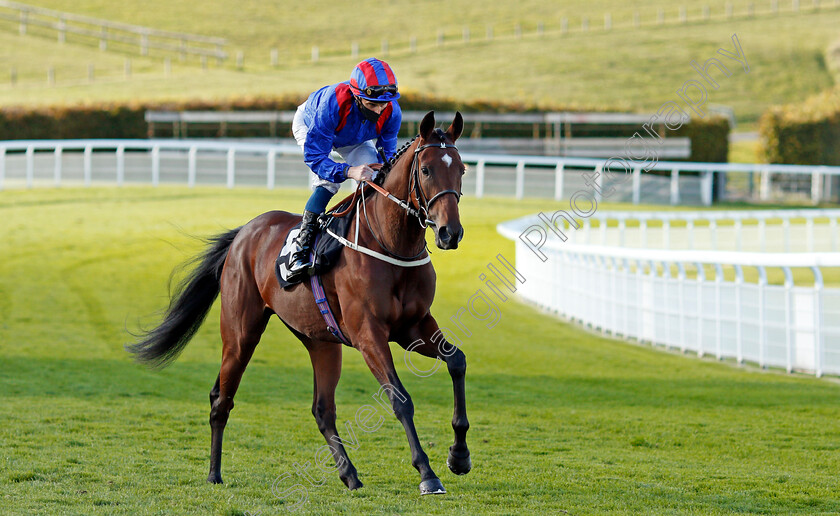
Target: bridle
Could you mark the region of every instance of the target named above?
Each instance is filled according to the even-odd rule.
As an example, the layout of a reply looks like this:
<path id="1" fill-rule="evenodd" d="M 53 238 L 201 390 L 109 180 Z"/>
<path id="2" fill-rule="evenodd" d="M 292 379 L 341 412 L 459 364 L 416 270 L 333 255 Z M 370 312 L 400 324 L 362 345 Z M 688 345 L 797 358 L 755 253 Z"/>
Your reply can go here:
<path id="1" fill-rule="evenodd" d="M 425 228 L 435 224 L 432 220 L 428 218 L 429 211 L 436 200 L 447 194 L 452 194 L 456 196 L 456 203 L 459 202 L 462 193 L 452 189 L 443 190 L 437 193 L 428 200 L 420 182 L 419 177 L 419 153 L 428 148 L 439 148 L 444 149 L 451 148 L 457 150 L 455 145 L 442 142 L 436 144 L 425 144 L 415 149 L 410 171 L 409 190 L 408 200 L 411 201 L 411 195 L 414 195 L 417 207 L 414 215 L 417 217 L 421 227 Z"/>
<path id="2" fill-rule="evenodd" d="M 370 186 L 375 190 L 404 209 L 409 216 L 417 219 L 420 225 L 424 229 L 431 225 L 436 225 L 429 217 L 429 212 L 434 202 L 447 194 L 452 194 L 456 196 L 456 202 L 459 202 L 462 193 L 452 189 L 443 190 L 438 192 L 429 199 L 420 184 L 419 171 L 419 153 L 427 148 L 453 149 L 457 150 L 456 146 L 442 141 L 438 143 L 432 143 L 419 146 L 415 149 L 410 167 L 408 192 L 405 200 L 400 199 L 381 186 L 373 182 L 365 182 L 364 185 Z M 411 257 L 404 257 L 393 252 L 384 245 L 377 236 L 370 223 L 366 209 L 365 195 L 359 201 L 368 227 L 377 244 L 388 254 L 396 258 L 404 260 L 413 260 L 422 255 L 426 250 L 425 244 L 419 253 Z M 384 166 L 380 173 L 385 175 L 396 162 L 396 158 Z M 402 153 L 397 152 L 397 158 Z"/>

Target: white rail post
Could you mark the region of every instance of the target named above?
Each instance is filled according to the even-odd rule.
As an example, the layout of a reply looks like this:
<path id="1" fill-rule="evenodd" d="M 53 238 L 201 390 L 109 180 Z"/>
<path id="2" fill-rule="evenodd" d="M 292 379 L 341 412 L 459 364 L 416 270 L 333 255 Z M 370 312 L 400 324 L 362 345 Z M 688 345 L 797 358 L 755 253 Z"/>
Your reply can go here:
<path id="1" fill-rule="evenodd" d="M 742 241 L 743 237 L 742 232 L 742 220 L 739 216 L 734 222 L 735 234 L 736 248 L 737 252 L 742 250 Z"/>
<path id="2" fill-rule="evenodd" d="M 191 188 L 195 187 L 196 183 L 197 165 L 197 146 L 190 146 L 188 153 L 188 187 Z"/>
<path id="3" fill-rule="evenodd" d="M 636 167 L 633 172 L 632 181 L 632 204 L 640 204 L 641 171 L 641 167 Z"/>
<path id="4" fill-rule="evenodd" d="M 767 367 L 766 358 L 766 354 L 767 336 L 765 314 L 766 300 L 766 294 L 767 278 L 764 266 L 757 266 L 759 276 L 758 281 L 758 315 L 759 337 L 759 365 L 762 369 Z"/>
<path id="5" fill-rule="evenodd" d="M 125 178 L 125 148 L 123 145 L 119 145 L 116 152 L 117 164 L 116 168 L 117 180 L 117 186 L 123 186 Z"/>
<path id="6" fill-rule="evenodd" d="M 618 285 L 619 265 L 617 257 L 611 257 L 612 271 L 611 281 L 612 315 L 611 327 L 613 338 L 619 334 L 618 321 L 619 316 L 618 313 L 621 306 L 622 299 L 619 298 L 618 293 Z"/>
<path id="7" fill-rule="evenodd" d="M 26 154 L 26 185 L 30 190 L 33 186 L 34 180 L 34 147 L 30 145 L 27 147 Z"/>
<path id="8" fill-rule="evenodd" d="M 759 246 L 761 252 L 766 252 L 766 246 L 767 242 L 766 233 L 766 220 L 763 218 L 759 218 L 757 222 L 759 234 Z"/>
<path id="9" fill-rule="evenodd" d="M 662 223 L 663 239 L 663 245 L 664 249 L 670 249 L 670 220 L 664 219 Z"/>
<path id="10" fill-rule="evenodd" d="M 679 296 L 678 307 L 679 343 L 680 352 L 685 353 L 686 349 L 685 340 L 685 301 L 684 286 L 686 279 L 686 273 L 682 262 L 677 261 L 676 263 L 678 270 L 678 298 Z"/>
<path id="11" fill-rule="evenodd" d="M 704 312 L 703 297 L 703 292 L 705 280 L 705 273 L 703 265 L 698 262 L 694 264 L 697 272 L 697 293 L 696 297 L 697 309 L 697 327 L 696 331 L 697 341 L 697 351 L 698 357 L 703 357 L 705 353 L 703 342 L 703 324 L 704 320 L 703 316 Z"/>
<path id="12" fill-rule="evenodd" d="M 485 161 L 479 160 L 476 166 L 476 198 L 482 198 L 484 194 L 485 170 Z"/>
<path id="13" fill-rule="evenodd" d="M 822 293 L 824 284 L 822 274 L 819 267 L 811 267 L 814 278 L 814 345 L 815 373 L 816 377 L 821 377 L 823 372 L 824 338 L 822 330 L 823 313 L 823 304 Z"/>
<path id="14" fill-rule="evenodd" d="M 679 175 L 679 169 L 672 169 L 671 173 L 670 182 L 670 205 L 676 205 L 680 203 Z"/>
<path id="15" fill-rule="evenodd" d="M 782 219 L 783 233 L 783 248 L 785 252 L 790 252 L 791 248 L 790 225 L 790 217 L 786 217 Z"/>
<path id="16" fill-rule="evenodd" d="M 227 188 L 233 188 L 235 183 L 235 149 L 232 147 L 230 147 L 227 152 Z"/>
<path id="17" fill-rule="evenodd" d="M 608 221 L 606 217 L 598 217 L 599 225 L 599 233 L 600 241 L 601 245 L 607 245 L 607 235 Z"/>
<path id="18" fill-rule="evenodd" d="M 273 149 L 268 152 L 267 157 L 267 187 L 269 190 L 274 189 L 275 185 L 276 159 L 276 151 Z"/>
<path id="19" fill-rule="evenodd" d="M 642 343 L 644 334 L 644 314 L 643 293 L 644 287 L 643 282 L 645 281 L 643 273 L 644 271 L 644 264 L 640 259 L 636 259 L 636 308 L 637 330 L 636 334 L 637 342 Z"/>
<path id="20" fill-rule="evenodd" d="M 152 184 L 155 188 L 159 185 L 160 177 L 160 147 L 156 144 L 152 149 Z"/>
<path id="21" fill-rule="evenodd" d="M 760 171 L 760 179 L 759 194 L 760 200 L 764 201 L 769 200 L 770 196 L 771 188 L 771 182 L 770 171 L 766 168 Z"/>
<path id="22" fill-rule="evenodd" d="M 818 204 L 821 200 L 821 180 L 822 176 L 819 169 L 812 172 L 811 191 L 811 196 L 813 204 Z"/>
<path id="23" fill-rule="evenodd" d="M 742 336 L 743 332 L 742 323 L 741 291 L 744 279 L 742 267 L 736 264 L 734 267 L 736 275 L 735 282 L 735 304 L 736 336 L 736 359 L 739 364 L 743 363 L 743 341 Z"/>
<path id="24" fill-rule="evenodd" d="M 689 218 L 686 222 L 686 226 L 688 242 L 688 249 L 693 251 L 694 247 L 694 220 Z"/>
<path id="25" fill-rule="evenodd" d="M 6 147 L 0 147 L 0 191 L 4 190 L 5 173 L 6 165 Z"/>
<path id="26" fill-rule="evenodd" d="M 713 180 L 714 172 L 710 171 L 703 171 L 701 174 L 701 203 L 705 206 L 711 206 L 713 197 Z"/>
<path id="27" fill-rule="evenodd" d="M 661 343 L 667 348 L 671 348 L 671 327 L 670 306 L 668 302 L 669 292 L 670 290 L 669 285 L 671 277 L 670 263 L 662 261 L 662 273 L 661 277 L 663 282 L 662 312 L 664 316 L 666 329 L 665 336 Z"/>
<path id="28" fill-rule="evenodd" d="M 719 263 L 714 263 L 715 271 L 715 321 L 716 325 L 715 350 L 716 360 L 722 360 L 722 326 L 721 322 L 722 312 L 721 306 L 722 302 L 721 293 L 721 285 L 724 279 L 722 267 Z"/>
<path id="29" fill-rule="evenodd" d="M 647 248 L 647 220 L 643 218 L 640 222 L 640 232 L 641 248 Z"/>
<path id="30" fill-rule="evenodd" d="M 623 217 L 618 219 L 618 224 L 619 240 L 618 244 L 622 247 L 624 247 L 626 243 L 626 221 Z"/>
<path id="31" fill-rule="evenodd" d="M 516 168 L 516 174 L 515 178 L 516 182 L 515 189 L 515 193 L 516 199 L 521 200 L 524 196 L 524 161 L 518 161 Z"/>
<path id="32" fill-rule="evenodd" d="M 830 202 L 832 195 L 832 185 L 834 178 L 834 176 L 826 174 L 823 178 L 823 196 L 821 196 Z"/>
<path id="33" fill-rule="evenodd" d="M 92 145 L 86 145 L 84 151 L 83 165 L 84 183 L 86 187 L 91 186 L 92 182 Z"/>
<path id="34" fill-rule="evenodd" d="M 564 163 L 561 162 L 556 165 L 555 172 L 555 186 L 554 199 L 558 201 L 562 199 L 564 187 Z"/>
<path id="35" fill-rule="evenodd" d="M 602 201 L 603 170 L 604 163 L 602 162 L 596 166 L 595 172 L 596 172 L 595 182 L 593 196 L 596 202 L 599 203 Z"/>
<path id="36" fill-rule="evenodd" d="M 717 219 L 710 219 L 709 221 L 710 241 L 712 250 L 718 250 L 717 227 Z"/>
<path id="37" fill-rule="evenodd" d="M 838 227 L 837 216 L 831 216 L 829 223 L 830 231 L 830 235 L 831 245 L 830 249 L 832 252 L 836 252 L 838 248 L 838 233 L 837 229 Z"/>
<path id="38" fill-rule="evenodd" d="M 629 296 L 630 267 L 627 258 L 622 259 L 623 272 L 622 276 L 623 284 L 623 296 L 622 300 L 623 304 L 623 323 L 622 334 L 626 340 L 630 337 L 629 312 L 630 301 Z"/>
<path id="39" fill-rule="evenodd" d="M 60 146 L 56 146 L 54 150 L 54 181 L 56 187 L 60 187 L 62 180 L 62 149 Z"/>
<path id="40" fill-rule="evenodd" d="M 814 232 L 814 222 L 813 217 L 807 217 L 806 220 L 806 224 L 807 252 L 814 252 L 815 245 Z"/>
<path id="41" fill-rule="evenodd" d="M 793 370 L 793 344 L 794 340 L 793 331 L 793 287 L 794 285 L 792 273 L 789 267 L 782 267 L 785 279 L 784 283 L 785 309 L 785 335 L 786 357 L 786 371 L 790 374 Z"/>

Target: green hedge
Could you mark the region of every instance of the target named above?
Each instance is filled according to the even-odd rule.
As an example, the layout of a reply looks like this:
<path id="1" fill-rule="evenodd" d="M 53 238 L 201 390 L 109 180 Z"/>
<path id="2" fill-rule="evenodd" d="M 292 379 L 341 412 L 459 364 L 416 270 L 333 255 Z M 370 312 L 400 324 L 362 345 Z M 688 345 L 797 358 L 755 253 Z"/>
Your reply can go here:
<path id="1" fill-rule="evenodd" d="M 760 118 L 760 130 L 763 159 L 770 163 L 840 166 L 840 87 L 808 99 L 804 103 L 773 107 Z"/>
<path id="2" fill-rule="evenodd" d="M 700 162 L 727 162 L 728 154 L 730 125 L 727 117 L 713 116 L 708 118 L 700 119 L 694 118 L 687 124 L 667 136 L 687 137 L 691 139 L 691 154 L 687 161 Z"/>
<path id="3" fill-rule="evenodd" d="M 113 104 L 36 108 L 0 108 L 0 140 L 35 139 L 146 138 L 148 129 L 144 117 L 146 110 L 165 111 L 204 110 L 213 111 L 247 110 L 252 111 L 294 110 L 306 98 L 302 95 L 246 98 L 219 101 L 197 101 Z M 485 112 L 494 113 L 558 111 L 613 111 L 609 109 L 562 105 L 542 106 L 486 100 L 463 101 L 427 96 L 408 92 L 401 95 L 400 104 L 403 110 L 422 111 L 432 109 L 439 111 Z M 691 161 L 727 161 L 729 122 L 721 117 L 694 121 L 666 136 L 688 136 L 692 141 Z M 483 126 L 482 136 L 531 137 L 533 128 L 524 125 L 519 128 Z M 607 127 L 583 129 L 574 133 L 583 136 L 630 136 L 641 128 Z M 267 127 L 231 124 L 227 129 L 227 135 L 233 137 L 258 137 L 267 135 Z M 190 124 L 189 137 L 212 137 L 218 133 L 219 125 L 197 126 Z M 156 135 L 171 136 L 172 129 L 170 124 L 158 124 Z M 470 134 L 472 127 L 467 116 L 465 134 Z M 290 128 L 284 128 L 288 133 L 277 136 L 290 136 Z M 540 136 L 545 136 L 544 127 L 540 127 Z"/>

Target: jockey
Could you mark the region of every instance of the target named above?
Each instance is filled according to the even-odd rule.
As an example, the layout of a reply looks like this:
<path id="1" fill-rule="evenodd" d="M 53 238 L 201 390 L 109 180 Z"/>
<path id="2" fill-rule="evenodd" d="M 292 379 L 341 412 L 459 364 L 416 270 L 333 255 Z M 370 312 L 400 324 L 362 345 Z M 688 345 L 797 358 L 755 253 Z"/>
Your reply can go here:
<path id="1" fill-rule="evenodd" d="M 295 240 L 290 269 L 292 277 L 300 277 L 310 266 L 310 249 L 317 227 L 318 216 L 324 212 L 327 204 L 347 178 L 362 181 L 371 181 L 377 172 L 368 165 L 381 162 L 377 147 L 382 147 L 386 159 L 390 159 L 396 152 L 397 136 L 401 123 L 401 109 L 396 101 L 400 96 L 395 75 L 388 64 L 374 57 L 361 62 L 353 69 L 350 80 L 321 88 L 310 95 L 304 104 L 299 106 L 293 120 L 292 129 L 297 143 L 304 149 L 304 161 L 311 170 L 313 192 L 305 206 L 300 231 Z M 346 162 L 338 163 L 330 158 L 331 150 L 336 150 Z"/>

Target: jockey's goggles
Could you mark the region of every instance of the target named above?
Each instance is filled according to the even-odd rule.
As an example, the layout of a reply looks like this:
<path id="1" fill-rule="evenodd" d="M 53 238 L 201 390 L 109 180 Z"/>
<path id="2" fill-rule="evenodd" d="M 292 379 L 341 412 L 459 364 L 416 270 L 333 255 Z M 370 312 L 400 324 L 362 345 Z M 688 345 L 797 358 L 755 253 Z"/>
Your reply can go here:
<path id="1" fill-rule="evenodd" d="M 398 91 L 398 87 L 395 85 L 381 85 L 377 86 L 368 86 L 360 91 L 367 97 L 374 99 L 378 98 L 383 95 L 395 95 Z"/>

